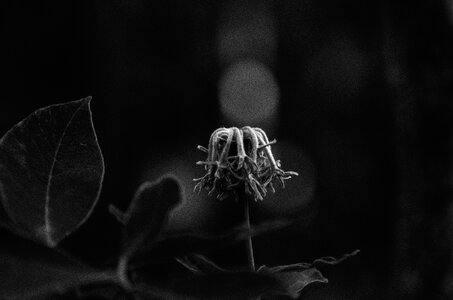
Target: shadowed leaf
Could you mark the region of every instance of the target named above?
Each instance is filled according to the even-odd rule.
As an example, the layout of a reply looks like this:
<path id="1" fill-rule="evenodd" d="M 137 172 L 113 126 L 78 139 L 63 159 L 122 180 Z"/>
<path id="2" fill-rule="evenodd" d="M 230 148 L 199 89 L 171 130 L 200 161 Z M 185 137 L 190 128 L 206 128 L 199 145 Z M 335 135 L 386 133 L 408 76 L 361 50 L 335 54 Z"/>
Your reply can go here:
<path id="1" fill-rule="evenodd" d="M 283 268 L 276 271 L 271 268 L 270 269 L 264 266 L 259 269 L 259 273 L 267 274 L 271 274 L 284 286 L 287 291 L 287 295 L 293 298 L 297 298 L 302 290 L 308 285 L 314 283 L 327 283 L 328 281 L 317 268 L 310 268 L 306 269 L 302 268 L 299 269 L 292 267 L 287 270 Z"/>
<path id="2" fill-rule="evenodd" d="M 8 131 L 0 141 L 0 193 L 2 203 L 7 215 L 15 225 L 28 233 L 33 238 L 47 245 L 52 247 L 80 226 L 88 218 L 98 199 L 104 174 L 104 163 L 92 123 L 89 97 L 81 100 L 49 106 L 36 111 Z"/>
<path id="3" fill-rule="evenodd" d="M 144 243 L 152 243 L 158 238 L 160 234 L 166 227 L 168 220 L 168 215 L 175 206 L 181 202 L 181 188 L 179 183 L 174 177 L 165 177 L 156 182 L 146 182 L 141 185 L 137 191 L 128 209 L 123 218 L 125 226 L 124 231 L 124 248 L 123 256 L 130 257 L 141 248 Z"/>
<path id="4" fill-rule="evenodd" d="M 299 297 L 301 291 L 308 285 L 314 283 L 327 283 L 328 279 L 324 277 L 318 269 L 319 266 L 328 265 L 334 265 L 339 263 L 350 257 L 351 257 L 359 253 L 359 249 L 352 252 L 353 253 L 346 254 L 342 257 L 338 259 L 331 257 L 324 257 L 313 261 L 313 263 L 301 263 L 271 267 L 261 266 L 258 270 L 259 273 L 274 275 L 276 279 L 278 279 L 288 292 L 288 296 L 295 298 Z"/>
<path id="5" fill-rule="evenodd" d="M 174 282 L 171 286 L 171 290 L 178 294 L 185 295 L 189 298 L 202 299 L 251 299 L 266 295 L 278 295 L 289 293 L 279 280 L 270 275 L 247 272 L 227 272 L 215 273 L 204 275 L 196 275 Z"/>
<path id="6" fill-rule="evenodd" d="M 7 244 L 2 245 L 0 252 L 0 299 L 18 300 L 35 298 L 55 294 L 61 294 L 81 285 L 112 282 L 114 279 L 113 275 L 99 272 L 88 267 L 74 259 L 64 254 L 29 241 L 14 237 L 10 237 Z"/>

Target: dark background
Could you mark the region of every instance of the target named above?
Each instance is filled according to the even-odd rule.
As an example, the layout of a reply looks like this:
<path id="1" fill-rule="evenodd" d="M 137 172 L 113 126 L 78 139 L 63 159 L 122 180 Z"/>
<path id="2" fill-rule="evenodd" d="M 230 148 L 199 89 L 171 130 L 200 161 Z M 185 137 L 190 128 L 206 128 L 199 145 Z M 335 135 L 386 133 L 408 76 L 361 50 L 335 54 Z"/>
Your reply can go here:
<path id="1" fill-rule="evenodd" d="M 362 249 L 358 256 L 328 270 L 329 284 L 308 289 L 303 299 L 451 299 L 453 292 L 452 244 L 453 240 L 452 174 L 453 134 L 453 3 L 447 0 L 415 1 L 171 1 L 54 1 L 40 2 L 6 1 L 2 3 L 0 59 L 1 73 L 0 129 L 3 133 L 34 110 L 47 105 L 79 99 L 91 95 L 94 123 L 106 163 L 106 174 L 100 202 L 89 221 L 63 243 L 64 247 L 95 263 L 118 248 L 119 227 L 106 210 L 109 202 L 125 208 L 140 182 L 168 173 L 176 174 L 184 184 L 188 203 L 172 219 L 172 226 L 221 230 L 240 221 L 237 204 L 206 198 L 206 193 L 192 194 L 192 178 L 204 174 L 194 163 L 205 158 L 195 150 L 197 145 L 206 145 L 211 132 L 218 127 L 236 125 L 223 117 L 219 104 L 219 81 L 228 65 L 246 58 L 263 63 L 272 71 L 279 88 L 279 110 L 268 129 L 279 142 L 274 148 L 281 158 L 284 168 L 302 173 L 286 189 L 252 207 L 252 221 L 291 216 L 295 223 L 285 230 L 255 238 L 256 264 L 288 264 L 328 255 L 338 256 L 355 249 Z M 219 30 L 228 19 L 244 17 L 239 26 L 254 16 L 255 9 L 271 16 L 274 35 L 274 48 L 261 48 L 259 32 L 254 37 L 258 48 L 244 46 L 226 62 L 218 48 Z M 243 246 L 239 244 L 210 254 L 223 266 L 238 266 L 246 264 Z M 233 16 L 224 13 L 241 3 Z"/>

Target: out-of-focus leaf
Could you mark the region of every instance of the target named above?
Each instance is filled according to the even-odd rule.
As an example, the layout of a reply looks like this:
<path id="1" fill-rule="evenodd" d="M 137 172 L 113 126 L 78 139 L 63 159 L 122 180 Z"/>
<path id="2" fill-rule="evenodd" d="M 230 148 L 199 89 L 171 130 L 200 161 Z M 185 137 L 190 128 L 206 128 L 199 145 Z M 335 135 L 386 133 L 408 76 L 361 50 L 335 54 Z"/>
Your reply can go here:
<path id="1" fill-rule="evenodd" d="M 213 234 L 203 232 L 183 231 L 177 231 L 169 232 L 151 244 L 145 243 L 138 254 L 133 259 L 134 266 L 139 266 L 142 264 L 150 264 L 167 260 L 171 260 L 175 257 L 181 257 L 191 253 L 197 253 L 220 248 L 232 243 L 248 238 L 249 234 L 256 236 L 274 230 L 280 229 L 290 224 L 289 221 L 282 220 L 262 222 L 261 224 L 253 225 L 250 231 L 246 226 L 239 226 L 225 233 Z"/>
<path id="2" fill-rule="evenodd" d="M 57 293 L 62 293 L 71 288 L 79 287 L 80 285 L 111 281 L 106 274 L 85 270 L 75 268 L 74 265 L 65 265 L 48 262 L 36 261 L 8 256 L 0 255 L 0 272 L 2 280 L 0 282 L 0 294 L 6 299 L 29 299 L 48 294 Z"/>
<path id="3" fill-rule="evenodd" d="M 79 286 L 88 284 L 113 282 L 115 278 L 113 274 L 99 272 L 64 254 L 32 242 L 14 237 L 8 237 L 8 243 L 2 244 L 0 251 L 0 299 L 16 300 L 33 299 L 42 297 L 53 294 L 61 294 L 71 289 Z"/>
<path id="4" fill-rule="evenodd" d="M 189 298 L 198 299 L 251 299 L 267 295 L 277 295 L 288 294 L 288 291 L 282 283 L 272 275 L 247 272 L 222 272 L 203 275 L 196 275 L 180 280 L 175 281 L 170 288 L 174 293 L 181 295 L 185 295 Z"/>
<path id="5" fill-rule="evenodd" d="M 127 211 L 124 215 L 124 243 L 123 256 L 129 258 L 142 247 L 144 243 L 153 243 L 165 229 L 168 221 L 169 214 L 173 208 L 181 202 L 182 196 L 181 188 L 179 183 L 174 177 L 165 177 L 156 182 L 146 182 L 141 185 L 137 191 Z"/>
<path id="6" fill-rule="evenodd" d="M 99 197 L 104 173 L 104 163 L 92 122 L 91 113 L 89 105 L 91 97 L 80 100 L 46 107 L 36 111 L 10 129 L 0 141 L 0 191 L 2 204 L 8 216 L 16 226 L 20 227 L 37 240 L 52 247 L 80 226 L 88 217 L 92 211 Z"/>
<path id="7" fill-rule="evenodd" d="M 334 265 L 339 263 L 350 257 L 359 253 L 359 250 L 356 250 L 351 253 L 345 255 L 338 259 L 331 257 L 325 257 L 315 260 L 311 263 L 300 263 L 271 267 L 262 266 L 258 269 L 258 273 L 269 274 L 273 274 L 277 280 L 278 279 L 288 292 L 288 296 L 295 298 L 299 297 L 301 291 L 308 285 L 314 283 L 327 283 L 328 279 L 324 277 L 318 269 L 319 266 L 328 265 Z"/>
<path id="8" fill-rule="evenodd" d="M 202 255 L 198 254 L 192 254 L 178 259 L 176 259 L 179 263 L 195 274 L 206 274 L 222 272 L 228 271 L 220 267 L 212 261 L 206 257 Z"/>
<path id="9" fill-rule="evenodd" d="M 127 224 L 126 223 L 125 216 L 124 212 L 123 212 L 115 206 L 111 204 L 109 206 L 109 213 L 113 215 L 117 221 L 123 225 Z"/>

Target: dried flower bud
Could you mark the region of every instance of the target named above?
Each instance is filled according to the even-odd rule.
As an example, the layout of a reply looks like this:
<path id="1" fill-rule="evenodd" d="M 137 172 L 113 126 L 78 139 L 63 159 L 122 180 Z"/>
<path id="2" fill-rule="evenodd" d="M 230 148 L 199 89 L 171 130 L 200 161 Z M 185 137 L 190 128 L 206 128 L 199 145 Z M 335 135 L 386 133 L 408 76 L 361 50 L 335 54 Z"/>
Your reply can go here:
<path id="1" fill-rule="evenodd" d="M 265 196 L 269 187 L 275 193 L 274 183 L 279 181 L 284 188 L 284 181 L 297 173 L 290 171 L 286 172 L 281 169 L 280 162 L 274 158 L 270 147 L 277 141 L 269 141 L 267 135 L 262 129 L 247 126 L 240 129 L 235 127 L 227 128 L 220 128 L 214 131 L 211 136 L 208 147 L 198 146 L 198 149 L 207 153 L 207 157 L 206 161 L 200 161 L 196 164 L 204 165 L 207 172 L 203 177 L 194 180 L 198 182 L 194 189 L 206 188 L 210 194 L 217 193 L 217 198 L 222 199 L 234 195 L 242 189 L 244 189 L 246 194 L 251 195 L 255 201 L 262 200 Z"/>

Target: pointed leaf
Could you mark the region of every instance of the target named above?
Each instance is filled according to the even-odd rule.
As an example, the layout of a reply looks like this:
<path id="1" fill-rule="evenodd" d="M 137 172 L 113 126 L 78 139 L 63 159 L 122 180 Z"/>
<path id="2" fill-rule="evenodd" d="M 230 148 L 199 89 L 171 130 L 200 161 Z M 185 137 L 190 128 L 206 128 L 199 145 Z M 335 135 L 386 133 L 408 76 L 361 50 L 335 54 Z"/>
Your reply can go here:
<path id="1" fill-rule="evenodd" d="M 62 253 L 23 239 L 13 237 L 8 239 L 7 245 L 2 245 L 0 252 L 0 299 L 20 300 L 41 297 L 53 294 L 60 294 L 78 286 L 96 283 L 104 284 L 115 280 L 113 275 L 97 271 Z"/>
<path id="2" fill-rule="evenodd" d="M 261 274 L 242 271 L 244 272 L 225 272 L 193 276 L 174 282 L 171 286 L 171 290 L 178 294 L 185 295 L 189 298 L 204 299 L 251 299 L 267 295 L 278 295 L 287 294 L 288 292 L 278 279 L 272 276 L 265 274 Z"/>
<path id="3" fill-rule="evenodd" d="M 1 200 L 7 214 L 12 221 L 36 239 L 52 247 L 80 226 L 89 216 L 98 199 L 104 173 L 104 163 L 92 123 L 89 97 L 81 100 L 45 107 L 34 112 L 7 132 L 0 141 L 0 188 Z"/>
<path id="4" fill-rule="evenodd" d="M 270 274 L 274 275 L 288 291 L 288 296 L 295 298 L 299 297 L 300 292 L 308 285 L 314 283 L 327 283 L 328 279 L 324 277 L 317 267 L 325 265 L 334 265 L 339 263 L 350 257 L 351 257 L 359 253 L 359 250 L 356 250 L 351 253 L 343 255 L 341 258 L 337 259 L 333 257 L 324 257 L 313 261 L 313 263 L 300 263 L 271 267 L 261 266 L 258 270 L 259 273 Z"/>
<path id="5" fill-rule="evenodd" d="M 165 177 L 156 182 L 146 182 L 141 185 L 137 191 L 124 217 L 125 228 L 124 231 L 124 250 L 123 255 L 130 258 L 145 242 L 150 243 L 154 242 L 165 228 L 168 221 L 169 214 L 174 207 L 181 202 L 182 196 L 181 188 L 179 182 L 174 177 Z"/>
<path id="6" fill-rule="evenodd" d="M 300 292 L 308 285 L 314 283 L 326 283 L 329 281 L 322 274 L 318 269 L 314 268 L 295 270 L 295 268 L 291 271 L 289 270 L 281 269 L 275 272 L 275 271 L 264 266 L 262 266 L 258 272 L 265 274 L 272 274 L 285 288 L 289 297 L 295 298 L 299 297 Z"/>

